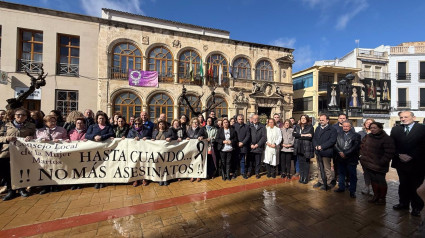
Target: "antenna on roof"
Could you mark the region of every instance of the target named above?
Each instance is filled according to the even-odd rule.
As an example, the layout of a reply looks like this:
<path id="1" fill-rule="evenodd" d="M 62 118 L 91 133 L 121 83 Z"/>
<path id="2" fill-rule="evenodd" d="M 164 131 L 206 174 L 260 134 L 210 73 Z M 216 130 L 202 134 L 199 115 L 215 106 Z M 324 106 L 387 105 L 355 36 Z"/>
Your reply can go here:
<path id="1" fill-rule="evenodd" d="M 359 39 L 355 39 L 355 43 L 357 44 L 357 48 L 359 48 L 359 44 L 360 40 Z"/>

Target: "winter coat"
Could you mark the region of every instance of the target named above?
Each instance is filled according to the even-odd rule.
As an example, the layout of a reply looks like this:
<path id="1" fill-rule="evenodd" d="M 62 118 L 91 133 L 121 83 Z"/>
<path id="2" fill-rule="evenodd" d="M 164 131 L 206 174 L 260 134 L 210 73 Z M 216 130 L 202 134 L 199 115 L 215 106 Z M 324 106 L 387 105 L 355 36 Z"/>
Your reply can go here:
<path id="1" fill-rule="evenodd" d="M 258 129 L 256 129 L 254 124 L 251 124 L 250 127 L 251 141 L 251 145 L 255 145 L 258 144 L 258 147 L 254 149 L 250 149 L 250 152 L 253 153 L 263 153 L 267 138 L 267 135 L 266 130 L 264 125 L 260 123 L 258 123 L 257 128 Z"/>
<path id="2" fill-rule="evenodd" d="M 186 139 L 187 137 L 186 130 L 180 127 L 181 128 L 176 129 L 172 127 L 168 129 L 167 137 L 165 138 L 171 138 L 171 140 L 176 140 L 180 138 L 182 139 Z"/>
<path id="3" fill-rule="evenodd" d="M 364 137 L 368 134 L 364 128 L 362 130 L 357 133 L 361 136 L 361 140 L 363 140 Z"/>
<path id="4" fill-rule="evenodd" d="M 360 147 L 361 139 L 360 135 L 357 133 L 352 133 L 351 131 L 346 135 L 345 136 L 345 132 L 339 133 L 337 137 L 337 141 L 335 145 L 335 149 L 337 153 L 336 155 L 342 160 L 348 161 L 348 163 L 352 164 L 356 164 L 358 163 L 359 151 Z M 343 152 L 345 156 L 345 158 L 340 157 L 339 152 Z"/>
<path id="5" fill-rule="evenodd" d="M 91 125 L 88 129 L 85 136 L 85 139 L 90 140 L 94 140 L 94 137 L 98 135 L 101 136 L 101 141 L 103 141 L 108 139 L 111 137 L 115 137 L 114 130 L 113 132 L 113 127 L 109 125 L 105 125 L 105 127 L 102 131 L 102 128 L 101 130 L 98 124 L 93 124 L 95 125 Z"/>
<path id="6" fill-rule="evenodd" d="M 284 152 L 289 152 L 293 153 L 294 151 L 294 142 L 295 138 L 293 135 L 294 128 L 283 128 L 281 129 L 282 137 L 282 143 L 280 144 L 291 145 L 293 146 L 288 148 L 281 146 L 281 151 Z"/>
<path id="7" fill-rule="evenodd" d="M 304 155 L 305 158 L 313 158 L 314 156 L 314 150 L 312 141 L 313 139 L 314 133 L 314 129 L 312 125 L 308 124 L 303 128 L 302 130 L 300 126 L 296 126 L 294 129 L 293 136 L 295 137 L 294 146 L 294 154 L 297 155 Z M 301 134 L 309 134 L 312 136 L 310 137 L 301 137 Z"/>
<path id="8" fill-rule="evenodd" d="M 248 153 L 250 145 L 251 134 L 250 133 L 250 126 L 247 124 L 243 124 L 235 123 L 234 126 L 236 132 L 238 137 L 238 143 L 241 142 L 243 143 L 243 146 L 241 147 L 240 148 L 238 144 L 237 146 L 239 153 L 243 153 L 244 154 Z"/>
<path id="9" fill-rule="evenodd" d="M 162 134 L 163 135 L 158 135 L 162 133 L 157 129 L 155 129 L 152 134 L 152 139 L 159 140 L 164 140 L 169 137 L 168 133 L 168 129 L 167 131 L 163 131 Z"/>
<path id="10" fill-rule="evenodd" d="M 35 135 L 36 129 L 35 124 L 29 122 L 25 122 L 21 128 L 19 130 L 12 122 L 8 122 L 1 127 L 0 132 L 0 143 L 1 147 L 0 158 L 8 158 L 10 157 L 9 152 L 9 141 L 5 140 L 7 136 L 11 136 L 24 138 L 28 136 L 30 136 L 34 137 Z"/>
<path id="11" fill-rule="evenodd" d="M 219 128 L 217 132 L 216 139 L 217 145 L 217 149 L 221 152 L 224 147 L 223 141 L 225 141 L 226 140 L 224 130 L 224 128 Z M 234 128 L 229 127 L 230 137 L 231 144 L 229 145 L 234 149 L 236 148 L 238 140 L 237 138 L 237 134 Z"/>
<path id="12" fill-rule="evenodd" d="M 120 129 L 118 126 L 115 126 L 113 129 L 115 136 L 115 138 L 118 138 L 127 137 L 128 133 L 129 133 L 130 129 L 129 125 L 125 124 L 127 125 L 124 125 L 124 127 Z"/>
<path id="13" fill-rule="evenodd" d="M 194 130 L 193 131 L 192 127 L 188 127 L 187 134 L 188 138 L 193 139 L 198 139 L 198 137 L 204 137 L 202 138 L 206 139 L 208 135 L 207 134 L 204 127 L 198 127 Z"/>
<path id="14" fill-rule="evenodd" d="M 333 155 L 333 148 L 336 142 L 337 136 L 338 134 L 336 130 L 333 126 L 329 125 L 327 125 L 323 130 L 320 125 L 316 128 L 313 138 L 313 148 L 316 148 L 316 146 L 321 146 L 321 150 L 320 151 L 316 150 L 316 151 L 320 156 L 325 157 L 331 158 Z"/>
<path id="15" fill-rule="evenodd" d="M 395 147 L 393 139 L 387 135 L 385 131 L 380 132 L 382 133 L 376 135 L 368 134 L 362 141 L 360 152 L 360 162 L 364 167 L 377 172 L 383 173 L 387 173 L 389 170 L 389 164 L 395 153 Z"/>
<path id="16" fill-rule="evenodd" d="M 65 128 L 58 126 L 52 130 L 46 127 L 38 129 L 37 128 L 36 135 L 36 139 L 43 139 L 49 141 L 55 140 L 56 139 L 60 140 L 64 140 L 68 139 L 68 134 Z"/>
<path id="17" fill-rule="evenodd" d="M 85 139 L 86 130 L 85 129 L 81 131 L 80 130 L 80 134 L 76 129 L 72 129 L 68 134 L 69 139 L 72 141 L 79 141 Z"/>

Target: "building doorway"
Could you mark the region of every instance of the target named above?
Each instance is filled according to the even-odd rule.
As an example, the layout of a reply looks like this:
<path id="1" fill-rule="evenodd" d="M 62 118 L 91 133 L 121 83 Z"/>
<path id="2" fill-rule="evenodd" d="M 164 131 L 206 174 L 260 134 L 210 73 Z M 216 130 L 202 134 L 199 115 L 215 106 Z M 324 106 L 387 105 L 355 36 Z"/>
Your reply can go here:
<path id="1" fill-rule="evenodd" d="M 271 114 L 272 108 L 268 107 L 258 107 L 258 111 L 257 112 L 259 116 L 260 121 L 262 124 L 266 124 L 267 123 L 267 119 L 270 118 Z"/>

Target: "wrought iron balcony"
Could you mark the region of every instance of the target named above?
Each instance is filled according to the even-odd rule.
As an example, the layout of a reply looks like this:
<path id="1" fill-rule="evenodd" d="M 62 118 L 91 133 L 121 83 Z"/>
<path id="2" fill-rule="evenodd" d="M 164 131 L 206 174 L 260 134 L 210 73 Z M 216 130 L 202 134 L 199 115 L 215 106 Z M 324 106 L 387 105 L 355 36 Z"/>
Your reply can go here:
<path id="1" fill-rule="evenodd" d="M 409 101 L 397 101 L 397 108 L 410 108 L 411 106 L 411 102 Z"/>
<path id="2" fill-rule="evenodd" d="M 112 79 L 116 79 L 127 80 L 128 78 L 128 71 L 127 69 L 123 69 L 120 67 L 110 67 L 110 78 Z"/>
<path id="3" fill-rule="evenodd" d="M 220 85 L 219 82 L 218 77 L 212 77 L 206 76 L 206 85 L 209 86 L 214 86 L 228 88 L 230 85 L 230 78 L 226 77 L 223 77 L 223 78 Z"/>
<path id="4" fill-rule="evenodd" d="M 20 72 L 25 72 L 27 71 L 31 73 L 37 73 L 42 70 L 41 69 L 42 65 L 43 65 L 42 62 L 30 60 L 20 59 L 18 59 L 17 62 L 17 71 Z"/>
<path id="5" fill-rule="evenodd" d="M 176 75 L 170 72 L 166 73 L 164 73 L 166 72 L 162 72 L 158 74 L 158 82 L 163 83 L 174 83 L 174 75 Z"/>
<path id="6" fill-rule="evenodd" d="M 179 74 L 179 82 L 180 84 L 191 85 L 197 85 L 202 86 L 203 84 L 203 78 L 198 74 L 194 75 L 193 80 L 189 74 Z"/>
<path id="7" fill-rule="evenodd" d="M 59 75 L 70 76 L 74 76 L 78 77 L 79 75 L 79 64 L 72 64 L 62 63 L 58 63 L 57 66 L 57 74 Z"/>
<path id="8" fill-rule="evenodd" d="M 411 73 L 397 73 L 397 80 L 401 80 L 410 81 L 411 79 Z"/>

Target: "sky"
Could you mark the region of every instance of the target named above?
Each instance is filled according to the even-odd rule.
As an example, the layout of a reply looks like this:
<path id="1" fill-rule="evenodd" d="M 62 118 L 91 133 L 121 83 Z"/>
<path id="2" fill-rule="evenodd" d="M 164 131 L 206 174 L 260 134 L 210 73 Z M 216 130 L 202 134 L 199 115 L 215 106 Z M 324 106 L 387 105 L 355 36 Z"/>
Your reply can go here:
<path id="1" fill-rule="evenodd" d="M 425 18 L 422 13 L 425 8 L 425 0 L 402 1 L 398 0 L 216 0 L 210 1 L 192 0 L 46 0 L 8 0 L 11 2 L 100 17 L 102 8 L 107 8 L 159 18 L 230 31 L 230 39 L 287 47 L 295 49 L 294 54 L 295 63 L 293 67 L 293 73 L 312 66 L 316 60 L 320 60 L 340 58 L 358 46 L 361 48 L 375 48 L 381 45 L 389 45 L 394 46 L 404 42 L 425 41 Z"/>

